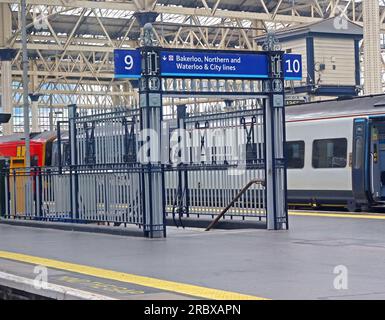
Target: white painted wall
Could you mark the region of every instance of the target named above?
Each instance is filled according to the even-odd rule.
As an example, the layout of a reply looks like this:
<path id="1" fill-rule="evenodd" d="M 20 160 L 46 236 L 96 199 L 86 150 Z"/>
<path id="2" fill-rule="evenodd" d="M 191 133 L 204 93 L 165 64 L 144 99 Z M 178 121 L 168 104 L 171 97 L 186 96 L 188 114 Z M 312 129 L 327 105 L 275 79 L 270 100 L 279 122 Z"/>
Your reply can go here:
<path id="1" fill-rule="evenodd" d="M 320 63 L 325 63 L 326 69 L 319 73 L 315 71 L 315 81 L 316 85 L 320 74 L 321 78 L 320 85 L 341 85 L 339 86 L 355 85 L 355 56 L 354 39 L 346 39 L 340 38 L 336 39 L 332 38 L 316 37 L 314 39 L 314 50 L 315 64 Z M 333 70 L 333 65 L 335 65 L 337 69 Z"/>

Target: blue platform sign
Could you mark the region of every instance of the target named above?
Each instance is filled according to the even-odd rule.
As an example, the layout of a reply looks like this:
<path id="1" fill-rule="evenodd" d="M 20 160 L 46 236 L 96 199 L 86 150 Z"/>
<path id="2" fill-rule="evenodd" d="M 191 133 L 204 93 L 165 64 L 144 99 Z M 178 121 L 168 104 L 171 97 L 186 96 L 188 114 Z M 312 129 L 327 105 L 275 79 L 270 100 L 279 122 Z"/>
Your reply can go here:
<path id="1" fill-rule="evenodd" d="M 262 54 L 221 53 L 217 53 L 208 51 L 206 52 L 162 51 L 160 55 L 161 75 L 167 77 L 195 77 L 236 78 L 268 78 L 268 69 L 267 56 Z"/>
<path id="2" fill-rule="evenodd" d="M 160 52 L 161 66 L 161 75 L 165 77 L 190 77 L 213 78 L 241 78 L 256 79 L 268 77 L 268 61 L 267 55 L 263 54 L 222 52 L 218 53 L 206 51 L 174 51 L 168 50 Z M 141 76 L 141 55 L 140 50 L 115 49 L 114 53 L 115 69 L 115 78 L 139 79 Z M 284 74 L 285 80 L 302 80 L 302 59 L 301 55 L 295 54 L 284 54 Z"/>
<path id="3" fill-rule="evenodd" d="M 115 73 L 115 78 L 119 78 L 138 79 L 141 77 L 141 55 L 140 50 L 128 50 L 116 49 L 114 51 Z"/>
<path id="4" fill-rule="evenodd" d="M 298 54 L 285 54 L 283 58 L 284 58 L 284 65 L 285 63 L 284 70 L 284 76 L 285 80 L 302 80 L 302 56 Z"/>

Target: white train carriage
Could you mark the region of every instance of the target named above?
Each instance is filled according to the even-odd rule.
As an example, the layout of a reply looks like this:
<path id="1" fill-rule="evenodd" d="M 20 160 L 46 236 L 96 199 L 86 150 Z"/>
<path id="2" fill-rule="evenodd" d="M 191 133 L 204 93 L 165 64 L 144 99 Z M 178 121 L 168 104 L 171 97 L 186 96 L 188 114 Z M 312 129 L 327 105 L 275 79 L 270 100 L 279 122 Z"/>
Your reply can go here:
<path id="1" fill-rule="evenodd" d="M 286 108 L 287 135 L 286 158 L 288 169 L 288 201 L 291 206 L 306 206 L 317 207 L 338 206 L 347 208 L 352 211 L 361 210 L 367 210 L 378 207 L 385 207 L 385 95 L 370 96 L 335 100 L 290 106 Z M 188 176 L 190 193 L 200 199 L 206 198 L 211 200 L 207 202 L 212 206 L 215 201 L 219 202 L 218 206 L 227 205 L 232 195 L 237 193 L 251 178 L 262 178 L 263 173 L 256 169 L 252 169 L 241 179 L 233 179 L 229 181 L 216 177 L 214 173 L 209 174 L 205 173 L 190 172 Z M 175 193 L 178 185 L 175 175 L 166 178 L 166 188 Z M 57 162 L 57 147 L 54 142 L 53 163 Z M 254 144 L 263 151 L 263 142 L 257 140 Z M 61 139 L 64 145 L 68 144 L 68 136 Z M 62 162 L 68 159 L 63 149 Z M 170 128 L 175 127 L 175 123 L 171 123 Z M 230 190 L 229 196 L 223 196 Z"/>
<path id="2" fill-rule="evenodd" d="M 292 106 L 286 108 L 287 132 L 287 139 L 286 156 L 288 168 L 288 196 L 289 204 L 296 206 L 343 206 L 353 211 L 360 210 L 366 210 L 374 207 L 385 206 L 385 95 L 378 95 L 349 99 L 343 99 Z"/>

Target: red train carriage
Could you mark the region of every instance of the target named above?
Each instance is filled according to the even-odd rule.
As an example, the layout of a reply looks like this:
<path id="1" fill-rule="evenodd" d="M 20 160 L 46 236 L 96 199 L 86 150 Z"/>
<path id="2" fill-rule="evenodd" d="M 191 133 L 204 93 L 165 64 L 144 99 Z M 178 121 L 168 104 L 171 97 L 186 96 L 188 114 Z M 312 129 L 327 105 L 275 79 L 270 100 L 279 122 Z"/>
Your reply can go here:
<path id="1" fill-rule="evenodd" d="M 12 198 L 11 204 L 16 210 L 15 214 L 18 216 L 25 212 L 25 198 L 28 175 L 24 175 L 24 170 L 20 169 L 26 167 L 25 146 L 25 141 L 24 134 L 14 134 L 12 135 L 0 137 L 0 157 L 9 161 L 10 175 L 9 183 L 10 185 L 10 190 L 15 190 L 15 193 Z M 30 141 L 31 167 L 37 167 L 50 166 L 52 158 L 52 144 L 56 137 L 56 132 L 43 132 L 45 133 L 31 134 Z M 31 179 L 32 183 L 30 186 L 34 189 L 36 188 L 35 179 Z M 16 169 L 19 168 L 16 174 L 14 176 L 12 169 Z M 35 177 L 33 173 L 31 177 Z"/>
<path id="2" fill-rule="evenodd" d="M 52 153 L 52 144 L 56 136 L 56 132 L 45 132 L 37 134 L 31 134 L 30 143 L 31 165 L 41 167 L 51 165 Z M 25 167 L 25 143 L 24 134 L 15 134 L 11 135 L 0 137 L 0 157 L 9 159 L 10 164 L 10 168 L 21 168 Z"/>

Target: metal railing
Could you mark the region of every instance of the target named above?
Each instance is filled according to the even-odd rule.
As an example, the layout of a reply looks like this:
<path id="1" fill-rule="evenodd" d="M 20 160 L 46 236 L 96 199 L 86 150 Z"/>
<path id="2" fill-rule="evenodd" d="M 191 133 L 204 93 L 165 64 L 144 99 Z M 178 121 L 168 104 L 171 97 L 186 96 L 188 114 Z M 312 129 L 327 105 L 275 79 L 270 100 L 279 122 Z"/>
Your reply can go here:
<path id="1" fill-rule="evenodd" d="M 73 168 L 69 167 L 61 168 L 45 168 L 15 169 L 3 171 L 2 176 L 5 186 L 5 211 L 3 216 L 7 218 L 18 218 L 38 220 L 91 223 L 104 222 L 113 223 L 117 225 L 124 224 L 134 224 L 146 229 L 147 225 L 143 213 L 143 205 L 141 195 L 141 180 L 142 168 L 137 166 L 105 169 L 79 167 Z M 75 181 L 76 191 L 74 187 L 73 180 Z"/>
<path id="2" fill-rule="evenodd" d="M 112 223 L 116 225 L 132 224 L 141 227 L 146 235 L 165 232 L 165 215 L 184 217 L 216 216 L 221 209 L 226 208 L 221 216 L 239 219 L 252 218 L 267 221 L 268 196 L 267 185 L 255 181 L 267 181 L 266 156 L 268 145 L 266 139 L 265 109 L 262 103 L 256 103 L 251 107 L 189 116 L 186 106 L 178 106 L 177 119 L 167 122 L 162 137 L 162 146 L 169 158 L 166 162 L 142 163 L 137 156 L 144 140 L 141 134 L 141 111 L 129 109 L 83 116 L 76 113 L 74 107 L 69 123 L 69 135 L 66 139 L 70 154 L 71 164 L 54 167 L 7 170 L 3 172 L 5 191 L 4 217 L 85 223 Z M 283 160 L 283 146 L 275 149 L 275 170 L 281 172 L 274 184 L 275 191 L 285 190 L 285 169 Z M 186 141 L 190 138 L 191 145 L 181 145 L 191 153 L 178 164 L 173 163 L 172 146 L 173 141 Z M 283 126 L 275 132 L 284 138 Z M 58 150 L 62 150 L 59 129 Z M 279 200 L 285 201 L 285 194 L 281 192 Z M 151 196 L 146 196 L 144 190 L 151 190 Z M 155 207 L 151 201 L 154 197 L 158 200 Z M 175 129 L 183 133 L 173 135 Z M 244 146 L 243 150 L 237 149 L 240 145 Z M 149 176 L 158 180 L 150 181 Z M 276 114 L 281 120 L 282 114 Z M 197 155 L 198 161 L 192 157 Z"/>
<path id="3" fill-rule="evenodd" d="M 100 114 L 81 116 L 77 116 L 74 121 L 76 138 L 76 153 L 77 157 L 76 162 L 77 165 L 93 165 L 116 164 L 120 164 L 128 162 L 136 162 L 136 153 L 137 147 L 135 138 L 140 128 L 140 115 L 139 110 L 133 109 L 129 109 Z"/>
<path id="4" fill-rule="evenodd" d="M 179 187 L 179 172 L 173 169 L 165 169 L 166 210 L 167 214 L 180 214 L 188 217 L 193 215 L 197 217 L 204 216 L 213 216 L 217 213 L 219 209 L 224 207 L 236 196 L 239 191 L 248 181 L 256 179 L 264 179 L 264 169 L 246 169 L 235 174 L 231 174 L 231 170 L 237 170 L 232 168 L 226 169 L 219 167 L 208 169 L 207 167 L 195 168 L 188 166 L 178 168 L 180 174 L 187 174 L 187 187 Z M 266 218 L 266 208 L 265 185 L 255 185 L 248 189 L 243 198 L 239 201 L 227 211 L 227 216 L 231 218 L 238 217 L 244 218 L 249 217 L 257 218 L 260 220 Z"/>
<path id="5" fill-rule="evenodd" d="M 210 230 L 218 223 L 221 218 L 223 218 L 226 213 L 242 198 L 250 188 L 252 185 L 256 185 L 265 186 L 265 181 L 263 180 L 252 180 L 245 186 L 221 212 L 209 225 L 205 230 L 205 231 L 209 231 Z"/>
<path id="6" fill-rule="evenodd" d="M 165 192 L 166 210 L 168 214 L 183 216 L 213 216 L 222 208 L 226 206 L 249 181 L 257 179 L 264 180 L 266 175 L 265 152 L 264 110 L 261 105 L 255 104 L 253 108 L 204 114 L 200 115 L 187 115 L 185 106 L 180 106 L 178 111 L 177 128 L 183 136 L 181 140 L 186 142 L 186 135 L 190 140 L 186 149 L 191 152 L 182 158 L 183 162 L 177 165 L 171 165 L 165 168 Z M 266 189 L 264 185 L 255 185 L 248 189 L 243 198 L 228 210 L 226 216 L 243 218 L 250 217 L 259 218 L 259 220 L 266 219 Z"/>

